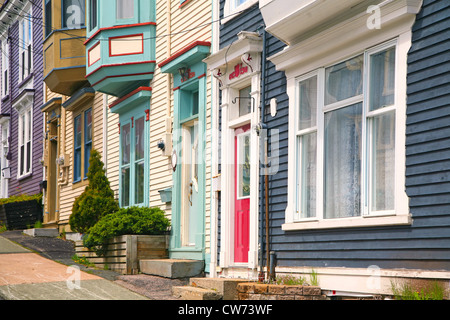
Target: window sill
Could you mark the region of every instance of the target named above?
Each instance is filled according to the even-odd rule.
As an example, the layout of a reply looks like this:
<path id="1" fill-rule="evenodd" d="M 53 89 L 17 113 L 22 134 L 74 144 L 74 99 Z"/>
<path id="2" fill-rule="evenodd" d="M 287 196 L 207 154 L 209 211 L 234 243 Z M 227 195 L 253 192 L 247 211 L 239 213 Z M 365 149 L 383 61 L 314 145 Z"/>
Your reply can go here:
<path id="1" fill-rule="evenodd" d="M 383 216 L 370 216 L 356 217 L 337 219 L 320 220 L 286 223 L 282 225 L 282 230 L 287 231 L 302 230 L 325 229 L 350 228 L 357 227 L 393 226 L 394 225 L 412 225 L 412 220 L 410 215 L 400 214 L 399 215 Z"/>
<path id="2" fill-rule="evenodd" d="M 18 176 L 17 179 L 19 181 L 26 179 L 32 176 L 32 172 L 28 172 L 30 173 L 27 173 L 21 176 Z"/>

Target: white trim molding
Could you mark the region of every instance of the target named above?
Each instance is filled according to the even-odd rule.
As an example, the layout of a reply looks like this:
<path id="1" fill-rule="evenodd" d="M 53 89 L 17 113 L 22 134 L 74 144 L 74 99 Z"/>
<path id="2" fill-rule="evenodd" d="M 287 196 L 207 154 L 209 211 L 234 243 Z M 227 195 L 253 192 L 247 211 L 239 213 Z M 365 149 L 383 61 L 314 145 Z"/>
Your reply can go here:
<path id="1" fill-rule="evenodd" d="M 221 150 L 221 228 L 220 234 L 221 242 L 219 263 L 221 268 L 238 267 L 256 270 L 258 263 L 258 242 L 259 170 L 259 156 L 252 157 L 250 167 L 250 202 L 248 263 L 234 263 L 234 206 L 235 174 L 234 170 L 235 164 L 234 156 L 235 152 L 235 129 L 250 123 L 250 155 L 259 155 L 260 141 L 254 128 L 260 121 L 260 98 L 262 38 L 256 33 L 243 31 L 238 34 L 237 41 L 213 54 L 204 60 L 220 88 L 222 95 L 222 101 L 220 106 L 217 105 L 213 112 L 218 114 L 220 108 L 222 113 Z M 251 113 L 241 116 L 239 114 L 239 90 L 251 86 L 250 94 L 252 106 Z"/>

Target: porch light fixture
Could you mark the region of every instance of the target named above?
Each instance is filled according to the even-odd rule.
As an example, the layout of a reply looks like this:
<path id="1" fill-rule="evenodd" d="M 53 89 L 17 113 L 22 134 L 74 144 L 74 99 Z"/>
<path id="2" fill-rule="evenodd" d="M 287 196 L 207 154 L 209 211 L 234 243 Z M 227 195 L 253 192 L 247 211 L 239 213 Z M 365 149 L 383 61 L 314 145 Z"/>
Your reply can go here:
<path id="1" fill-rule="evenodd" d="M 157 144 L 158 148 L 162 150 L 163 152 L 165 149 L 165 142 L 161 139 L 160 139 Z"/>

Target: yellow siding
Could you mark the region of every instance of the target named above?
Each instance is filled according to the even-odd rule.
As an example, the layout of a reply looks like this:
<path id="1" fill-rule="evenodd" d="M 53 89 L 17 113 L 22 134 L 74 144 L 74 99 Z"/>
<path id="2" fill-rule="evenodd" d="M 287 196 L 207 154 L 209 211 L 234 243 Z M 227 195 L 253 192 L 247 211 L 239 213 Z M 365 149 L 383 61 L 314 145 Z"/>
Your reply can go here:
<path id="1" fill-rule="evenodd" d="M 71 111 L 62 110 L 65 117 L 65 119 L 63 127 L 65 146 L 63 146 L 65 154 L 70 155 L 70 165 L 68 171 L 68 182 L 60 185 L 60 223 L 67 223 L 70 216 L 75 198 L 79 196 L 84 191 L 87 181 L 84 183 L 73 184 L 73 150 L 74 146 L 73 123 L 73 115 Z M 99 93 L 96 93 L 94 99 L 89 102 L 83 109 L 87 109 L 91 105 L 93 112 L 93 148 L 97 150 L 103 156 L 103 94 Z"/>

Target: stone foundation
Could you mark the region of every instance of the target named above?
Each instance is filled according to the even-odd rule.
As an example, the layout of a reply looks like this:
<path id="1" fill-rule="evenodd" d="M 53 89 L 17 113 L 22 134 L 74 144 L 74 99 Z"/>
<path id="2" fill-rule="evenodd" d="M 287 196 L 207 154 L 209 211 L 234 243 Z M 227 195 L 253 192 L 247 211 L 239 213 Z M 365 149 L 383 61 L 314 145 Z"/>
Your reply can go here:
<path id="1" fill-rule="evenodd" d="M 323 295 L 320 287 L 312 286 L 288 285 L 261 284 L 257 283 L 241 283 L 237 285 L 238 296 L 238 300 L 327 300 L 326 295 Z"/>

